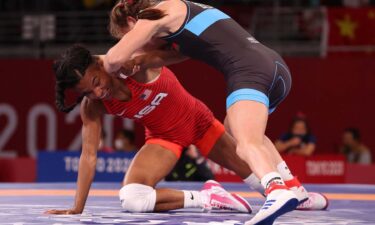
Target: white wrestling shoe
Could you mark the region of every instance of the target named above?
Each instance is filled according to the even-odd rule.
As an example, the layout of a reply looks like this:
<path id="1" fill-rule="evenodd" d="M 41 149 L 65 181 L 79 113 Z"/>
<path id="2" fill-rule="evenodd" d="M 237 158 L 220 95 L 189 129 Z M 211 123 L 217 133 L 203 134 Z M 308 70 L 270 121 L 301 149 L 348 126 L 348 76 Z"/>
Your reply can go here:
<path id="1" fill-rule="evenodd" d="M 286 189 L 286 186 L 280 186 L 284 188 L 279 189 L 280 185 L 274 184 L 275 187 L 269 189 L 271 190 L 269 194 L 267 194 L 266 200 L 263 206 L 253 218 L 245 223 L 245 225 L 272 225 L 276 218 L 286 213 L 294 210 L 297 206 L 299 201 L 297 197 L 293 191 Z"/>
<path id="2" fill-rule="evenodd" d="M 251 205 L 242 197 L 236 194 L 232 194 L 226 191 L 218 182 L 212 180 L 208 180 L 204 185 L 201 191 L 201 193 L 208 197 L 204 199 L 206 199 L 204 202 L 204 210 L 207 211 L 218 209 L 222 209 L 246 213 L 251 213 L 252 211 Z"/>
<path id="3" fill-rule="evenodd" d="M 297 177 L 292 178 L 294 179 L 288 181 L 284 181 L 286 186 L 295 193 L 299 202 L 299 204 L 301 204 L 306 201 L 308 200 L 309 196 L 307 191 L 302 185 L 299 181 Z"/>
<path id="4" fill-rule="evenodd" d="M 320 193 L 310 192 L 308 194 L 309 197 L 308 200 L 298 205 L 297 210 L 326 210 L 329 204 L 329 202 L 326 196 Z"/>

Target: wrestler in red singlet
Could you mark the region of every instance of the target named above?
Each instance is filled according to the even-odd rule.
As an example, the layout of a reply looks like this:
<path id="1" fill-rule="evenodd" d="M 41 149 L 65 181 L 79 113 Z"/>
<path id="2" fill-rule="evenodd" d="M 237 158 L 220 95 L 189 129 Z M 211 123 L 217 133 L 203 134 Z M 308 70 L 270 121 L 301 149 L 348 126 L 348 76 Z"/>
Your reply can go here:
<path id="1" fill-rule="evenodd" d="M 124 102 L 114 99 L 103 101 L 108 113 L 119 116 L 136 120 L 143 124 L 146 129 L 146 143 L 150 143 L 159 144 L 170 149 L 179 157 L 183 148 L 191 144 L 195 144 L 201 151 L 203 155 L 207 155 L 217 140 L 224 132 L 224 128 L 222 124 L 215 119 L 211 111 L 199 100 L 190 95 L 181 85 L 173 73 L 168 68 L 163 67 L 159 77 L 155 80 L 149 83 L 140 83 L 129 77 L 124 81 L 127 86 L 131 90 L 132 96 L 130 101 Z"/>

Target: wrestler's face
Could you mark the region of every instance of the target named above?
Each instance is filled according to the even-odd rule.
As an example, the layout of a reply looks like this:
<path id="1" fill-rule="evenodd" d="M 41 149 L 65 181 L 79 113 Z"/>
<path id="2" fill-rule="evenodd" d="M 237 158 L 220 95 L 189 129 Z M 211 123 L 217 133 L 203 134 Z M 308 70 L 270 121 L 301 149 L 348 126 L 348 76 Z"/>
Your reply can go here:
<path id="1" fill-rule="evenodd" d="M 91 65 L 87 68 L 85 73 L 80 81 L 76 87 L 79 92 L 85 94 L 88 98 L 92 99 L 96 99 L 107 100 L 112 98 L 113 88 L 113 80 L 114 78 L 107 74 L 104 70 L 100 63 L 96 63 Z"/>

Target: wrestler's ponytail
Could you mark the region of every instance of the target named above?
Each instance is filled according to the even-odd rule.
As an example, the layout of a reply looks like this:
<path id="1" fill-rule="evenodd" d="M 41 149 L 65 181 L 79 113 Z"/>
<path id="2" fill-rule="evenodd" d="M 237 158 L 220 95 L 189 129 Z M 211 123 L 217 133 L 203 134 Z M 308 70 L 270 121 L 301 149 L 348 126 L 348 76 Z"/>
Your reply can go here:
<path id="1" fill-rule="evenodd" d="M 83 47 L 78 45 L 75 45 L 67 50 L 64 54 L 61 55 L 60 59 L 55 61 L 53 65 L 53 69 L 55 76 L 56 80 L 55 89 L 55 103 L 58 110 L 62 112 L 68 113 L 73 110 L 75 106 L 79 104 L 83 100 L 84 95 L 79 96 L 75 103 L 66 107 L 65 102 L 65 90 L 76 86 L 82 78 L 81 76 L 77 74 L 78 70 L 80 74 L 84 75 L 87 68 L 93 61 L 90 51 Z"/>
<path id="2" fill-rule="evenodd" d="M 141 19 L 156 20 L 163 18 L 163 17 L 167 15 L 162 11 L 158 9 L 144 9 L 146 10 L 141 10 L 137 15 L 137 19 Z"/>
<path id="3" fill-rule="evenodd" d="M 113 8 L 110 14 L 110 18 L 109 31 L 112 36 L 116 38 L 121 38 L 123 34 L 121 31 L 122 28 L 127 28 L 128 26 L 126 17 L 130 16 L 136 19 L 158 20 L 162 18 L 166 15 L 164 11 L 158 9 L 150 8 L 161 0 L 120 0 Z"/>

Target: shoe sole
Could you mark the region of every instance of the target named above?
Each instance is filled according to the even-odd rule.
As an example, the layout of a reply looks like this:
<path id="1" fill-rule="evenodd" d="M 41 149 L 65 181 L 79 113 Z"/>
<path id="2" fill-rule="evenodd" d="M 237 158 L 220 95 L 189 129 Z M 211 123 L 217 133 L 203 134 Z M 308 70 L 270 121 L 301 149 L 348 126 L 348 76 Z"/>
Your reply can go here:
<path id="1" fill-rule="evenodd" d="M 322 210 L 327 210 L 327 209 L 329 205 L 329 201 L 327 197 L 322 193 L 319 193 L 325 198 L 326 202 L 325 208 L 324 206 Z"/>
<path id="2" fill-rule="evenodd" d="M 253 225 L 272 225 L 276 218 L 288 212 L 292 211 L 298 206 L 298 202 L 299 202 L 296 198 L 288 200 L 280 209 L 279 209 L 274 213 L 265 219 L 256 223 L 256 224 Z"/>

